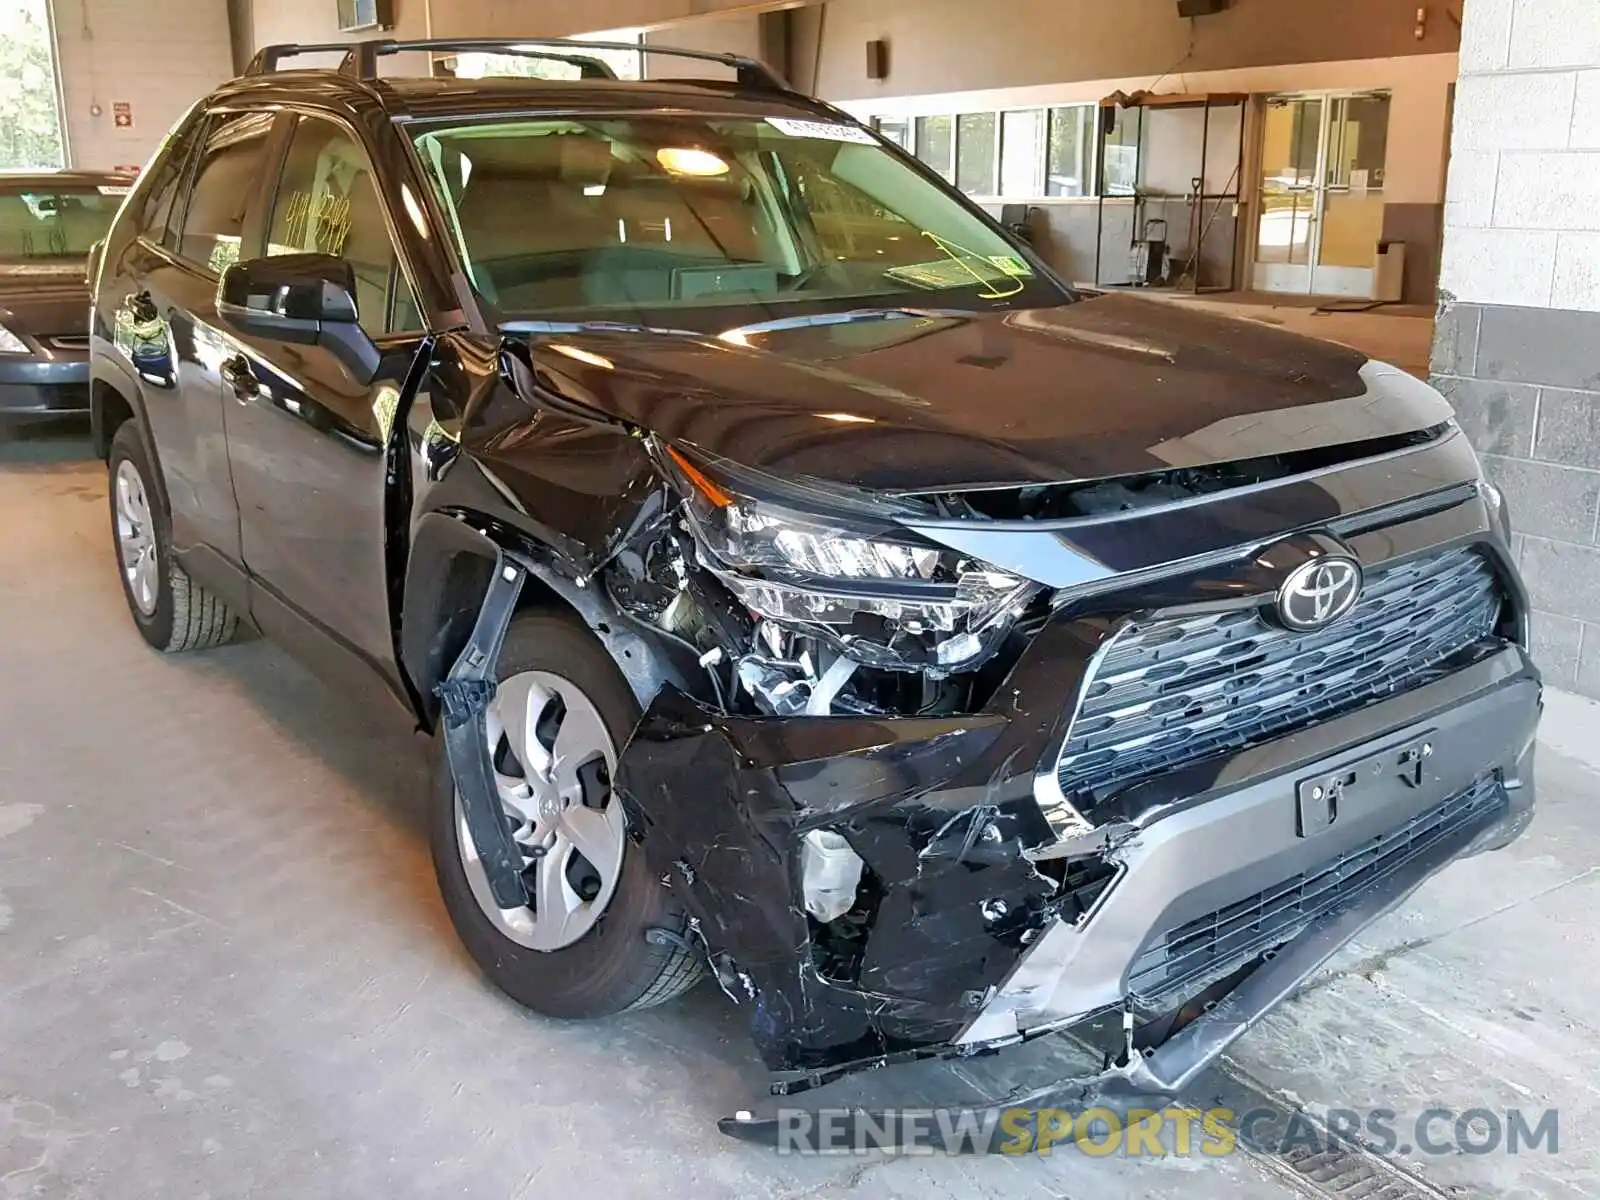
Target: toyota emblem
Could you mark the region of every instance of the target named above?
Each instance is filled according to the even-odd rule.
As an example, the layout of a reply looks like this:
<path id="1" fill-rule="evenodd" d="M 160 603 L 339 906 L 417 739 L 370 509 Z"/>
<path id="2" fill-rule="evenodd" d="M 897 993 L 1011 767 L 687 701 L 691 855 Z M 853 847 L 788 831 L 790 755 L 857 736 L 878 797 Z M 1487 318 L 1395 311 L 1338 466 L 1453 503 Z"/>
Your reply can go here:
<path id="1" fill-rule="evenodd" d="M 1307 631 L 1323 628 L 1348 613 L 1355 605 L 1360 595 L 1363 583 L 1361 568 L 1355 560 L 1341 557 L 1320 557 L 1300 565 L 1286 578 L 1277 595 L 1277 612 L 1283 624 L 1292 630 Z"/>

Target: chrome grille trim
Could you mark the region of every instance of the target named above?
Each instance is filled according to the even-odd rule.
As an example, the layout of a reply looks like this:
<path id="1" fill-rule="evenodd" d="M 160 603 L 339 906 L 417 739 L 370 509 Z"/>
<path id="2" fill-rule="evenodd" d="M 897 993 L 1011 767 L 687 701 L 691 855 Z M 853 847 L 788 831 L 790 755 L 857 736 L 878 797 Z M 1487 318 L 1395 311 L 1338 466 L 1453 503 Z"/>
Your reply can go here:
<path id="1" fill-rule="evenodd" d="M 1084 812 L 1096 790 L 1129 785 L 1222 752 L 1243 749 L 1424 683 L 1441 660 L 1494 634 L 1503 599 L 1496 571 L 1477 549 L 1460 547 L 1369 572 L 1361 599 L 1349 615 L 1321 630 L 1302 634 L 1268 624 L 1256 606 L 1136 621 L 1116 633 L 1096 655 L 1056 766 L 1056 781 L 1064 800 Z"/>

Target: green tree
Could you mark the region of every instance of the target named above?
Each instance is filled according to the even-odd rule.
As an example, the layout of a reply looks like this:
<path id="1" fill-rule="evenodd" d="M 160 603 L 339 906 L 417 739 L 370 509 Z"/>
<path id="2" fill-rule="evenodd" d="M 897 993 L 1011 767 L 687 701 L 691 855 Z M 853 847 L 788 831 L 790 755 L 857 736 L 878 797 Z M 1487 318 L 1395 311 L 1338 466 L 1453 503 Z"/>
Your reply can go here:
<path id="1" fill-rule="evenodd" d="M 0 168 L 62 167 L 65 160 L 51 39 L 45 0 L 0 0 Z"/>

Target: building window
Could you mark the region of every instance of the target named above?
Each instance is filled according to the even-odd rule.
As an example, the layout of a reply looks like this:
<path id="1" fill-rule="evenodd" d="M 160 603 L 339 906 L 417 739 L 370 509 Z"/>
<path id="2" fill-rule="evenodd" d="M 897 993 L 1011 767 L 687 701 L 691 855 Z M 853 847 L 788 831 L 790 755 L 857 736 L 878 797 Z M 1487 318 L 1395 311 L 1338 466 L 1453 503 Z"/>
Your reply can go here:
<path id="1" fill-rule="evenodd" d="M 957 119 L 956 154 L 956 185 L 964 193 L 975 196 L 993 196 L 998 194 L 999 115 L 995 112 L 962 114 Z"/>
<path id="2" fill-rule="evenodd" d="M 955 153 L 954 120 L 948 115 L 938 116 L 918 117 L 915 122 L 915 153 L 917 157 L 948 180 L 955 180 Z"/>
<path id="3" fill-rule="evenodd" d="M 1106 108 L 1105 119 L 1113 124 L 1105 136 L 1105 155 L 1103 169 L 1103 190 L 1106 195 L 1135 195 L 1138 189 L 1144 130 L 1143 109 Z"/>
<path id="4" fill-rule="evenodd" d="M 1000 195 L 1029 198 L 1045 195 L 1045 151 L 1047 115 L 1044 109 L 1006 111 L 1002 116 L 1000 175 Z"/>
<path id="5" fill-rule="evenodd" d="M 66 163 L 47 0 L 13 0 L 0 5 L 0 98 L 0 169 L 59 168 Z"/>
<path id="6" fill-rule="evenodd" d="M 910 150 L 912 146 L 912 133 L 911 122 L 904 118 L 874 118 L 873 126 L 883 137 L 904 149 Z"/>
<path id="7" fill-rule="evenodd" d="M 989 199 L 1035 199 L 1045 197 L 1094 196 L 1096 109 L 1092 104 L 927 116 L 913 118 L 875 117 L 871 124 L 887 139 L 915 152 L 916 156 L 968 195 Z"/>
<path id="8" fill-rule="evenodd" d="M 579 66 L 552 58 L 541 58 L 524 55 L 475 52 L 464 52 L 454 56 L 453 74 L 460 78 L 516 76 L 558 80 L 574 80 L 582 76 Z M 644 56 L 640 51 L 595 49 L 587 52 L 572 51 L 575 56 L 592 57 L 607 65 L 620 80 L 639 80 L 644 78 Z M 621 29 L 574 35 L 572 39 L 645 45 L 643 29 Z M 558 47 L 529 47 L 555 54 L 563 53 Z"/>
<path id="9" fill-rule="evenodd" d="M 1050 196 L 1083 196 L 1091 194 L 1094 163 L 1095 110 L 1092 105 L 1051 108 L 1049 116 L 1048 153 L 1044 194 Z"/>

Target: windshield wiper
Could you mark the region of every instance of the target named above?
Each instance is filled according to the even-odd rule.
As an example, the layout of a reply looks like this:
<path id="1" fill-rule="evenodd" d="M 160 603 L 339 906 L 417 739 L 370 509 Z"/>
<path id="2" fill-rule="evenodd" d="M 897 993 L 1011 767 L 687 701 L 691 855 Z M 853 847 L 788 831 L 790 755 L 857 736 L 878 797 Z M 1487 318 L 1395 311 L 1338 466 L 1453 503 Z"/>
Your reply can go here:
<path id="1" fill-rule="evenodd" d="M 498 327 L 502 333 L 527 334 L 555 334 L 559 335 L 585 332 L 608 333 L 634 333 L 694 337 L 705 337 L 702 331 L 655 326 L 637 323 L 601 320 L 577 321 L 553 321 L 520 319 L 501 323 Z"/>
<path id="2" fill-rule="evenodd" d="M 871 321 L 883 321 L 905 319 L 943 319 L 970 316 L 963 310 L 896 307 L 870 308 L 786 317 L 747 325 L 725 331 L 716 336 L 725 341 L 737 341 L 739 337 L 800 328 L 815 327 Z"/>

